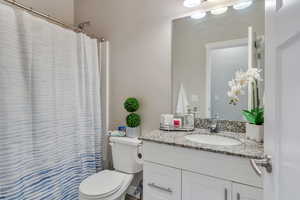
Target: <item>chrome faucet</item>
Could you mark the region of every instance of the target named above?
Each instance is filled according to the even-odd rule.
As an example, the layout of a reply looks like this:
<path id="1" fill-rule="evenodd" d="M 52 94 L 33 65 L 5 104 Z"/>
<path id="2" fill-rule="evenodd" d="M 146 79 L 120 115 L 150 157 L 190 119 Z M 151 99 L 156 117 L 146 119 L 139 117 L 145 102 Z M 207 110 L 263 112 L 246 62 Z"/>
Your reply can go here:
<path id="1" fill-rule="evenodd" d="M 210 124 L 209 125 L 209 129 L 210 133 L 218 133 L 218 123 L 219 115 L 217 114 L 216 113 L 215 117 L 211 118 Z"/>

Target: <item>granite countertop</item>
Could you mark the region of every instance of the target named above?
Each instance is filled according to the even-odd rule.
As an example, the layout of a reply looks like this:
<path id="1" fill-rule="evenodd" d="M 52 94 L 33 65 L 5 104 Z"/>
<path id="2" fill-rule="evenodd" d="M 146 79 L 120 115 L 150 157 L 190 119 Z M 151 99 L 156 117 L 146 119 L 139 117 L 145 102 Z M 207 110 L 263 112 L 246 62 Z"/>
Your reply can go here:
<path id="1" fill-rule="evenodd" d="M 227 146 L 215 145 L 203 144 L 192 142 L 184 138 L 186 135 L 197 134 L 208 134 L 208 131 L 205 129 L 196 129 L 191 132 L 174 132 L 158 130 L 153 131 L 147 133 L 140 137 L 141 140 L 148 141 L 165 144 L 178 146 L 180 147 L 189 148 L 223 154 L 253 159 L 259 159 L 263 158 L 264 154 L 263 148 L 263 144 L 258 143 L 250 140 L 245 139 L 245 133 L 236 133 L 228 132 L 212 133 L 214 134 L 223 136 L 238 139 L 243 143 L 241 145 Z"/>

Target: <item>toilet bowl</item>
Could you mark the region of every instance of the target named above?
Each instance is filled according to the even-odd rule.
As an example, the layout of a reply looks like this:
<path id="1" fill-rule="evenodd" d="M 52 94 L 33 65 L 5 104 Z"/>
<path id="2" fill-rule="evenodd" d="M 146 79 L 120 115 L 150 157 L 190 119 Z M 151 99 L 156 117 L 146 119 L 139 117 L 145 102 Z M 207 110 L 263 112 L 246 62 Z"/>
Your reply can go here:
<path id="1" fill-rule="evenodd" d="M 142 164 L 138 162 L 138 149 L 142 142 L 136 138 L 127 138 L 123 137 L 121 138 L 110 138 L 110 144 L 112 148 L 113 161 L 113 165 L 115 170 L 105 170 L 95 174 L 87 178 L 80 184 L 79 189 L 79 194 L 80 200 L 125 200 L 126 193 L 135 174 L 142 171 Z"/>

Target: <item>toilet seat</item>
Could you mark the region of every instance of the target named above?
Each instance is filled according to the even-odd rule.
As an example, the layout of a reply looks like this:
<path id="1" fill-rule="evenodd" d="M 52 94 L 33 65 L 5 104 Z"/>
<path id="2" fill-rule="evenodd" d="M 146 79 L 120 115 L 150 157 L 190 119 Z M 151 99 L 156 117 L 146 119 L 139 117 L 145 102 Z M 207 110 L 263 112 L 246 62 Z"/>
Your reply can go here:
<path id="1" fill-rule="evenodd" d="M 124 192 L 121 188 L 127 187 L 130 183 L 132 179 L 132 175 L 130 175 L 116 171 L 104 170 L 87 178 L 80 184 L 79 189 L 81 199 L 90 200 L 109 199 L 109 197 L 114 196 L 118 193 L 122 193 Z"/>

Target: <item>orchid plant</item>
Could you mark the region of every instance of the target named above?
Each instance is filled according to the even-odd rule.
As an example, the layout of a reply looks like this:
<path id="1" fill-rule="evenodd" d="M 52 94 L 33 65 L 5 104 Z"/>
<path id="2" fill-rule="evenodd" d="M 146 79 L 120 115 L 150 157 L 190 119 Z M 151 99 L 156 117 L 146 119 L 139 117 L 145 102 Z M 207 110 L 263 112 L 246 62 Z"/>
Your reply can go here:
<path id="1" fill-rule="evenodd" d="M 235 105 L 240 101 L 239 96 L 245 94 L 245 88 L 247 88 L 249 84 L 251 84 L 252 92 L 252 109 L 250 110 L 243 110 L 243 114 L 249 123 L 257 125 L 262 125 L 264 122 L 264 109 L 260 107 L 259 89 L 258 84 L 261 81 L 263 81 L 260 75 L 261 70 L 256 68 L 252 68 L 245 72 L 244 73 L 241 69 L 235 73 L 235 78 L 229 82 L 230 92 L 229 90 L 228 95 L 230 98 L 230 104 Z"/>

